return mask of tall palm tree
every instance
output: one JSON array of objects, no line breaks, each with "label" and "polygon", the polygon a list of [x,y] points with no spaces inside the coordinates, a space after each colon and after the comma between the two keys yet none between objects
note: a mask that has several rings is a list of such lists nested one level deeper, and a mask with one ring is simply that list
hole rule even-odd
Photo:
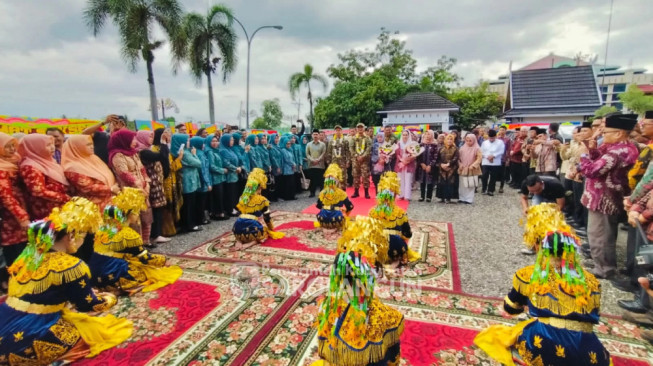
[{"label": "tall palm tree", "polygon": [[144,60],[146,64],[150,96],[150,107],[153,120],[158,120],[158,113],[156,92],[153,73],[154,51],[158,49],[163,45],[165,41],[153,39],[153,29],[156,24],[166,33],[170,46],[173,59],[173,72],[176,72],[184,55],[185,48],[183,40],[180,36],[180,28],[183,12],[178,0],[89,0],[87,7],[84,11],[84,18],[88,26],[92,29],[95,36],[99,33],[108,18],[117,26],[121,41],[121,55],[127,64],[131,72],[136,72],[136,65],[139,59]]},{"label": "tall palm tree", "polygon": [[[210,123],[215,123],[214,101],[211,74],[216,71],[218,62],[222,61],[222,68],[223,82],[226,82],[229,76],[235,69],[237,61],[236,53],[237,37],[232,27],[233,15],[230,9],[222,5],[214,5],[205,16],[195,13],[187,14],[184,19],[183,26],[184,35],[187,39],[187,51],[191,74],[193,75],[197,84],[201,84],[203,74],[207,79],[209,98]],[[220,58],[214,57],[214,51],[220,54]]]},{"label": "tall palm tree", "polygon": [[314,74],[312,65],[306,64],[303,71],[292,75],[289,80],[289,89],[293,100],[301,87],[305,85],[308,89],[307,98],[309,102],[310,110],[310,122],[312,127],[314,118],[313,113],[313,99],[310,82],[315,81],[322,85],[324,90],[326,91],[328,84],[327,79],[323,76],[318,74]]}]

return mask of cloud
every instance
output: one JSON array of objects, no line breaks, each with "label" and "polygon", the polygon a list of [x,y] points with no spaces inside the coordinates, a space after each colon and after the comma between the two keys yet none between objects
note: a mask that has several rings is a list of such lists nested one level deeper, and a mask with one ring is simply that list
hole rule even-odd
[{"label": "cloud", "polygon": [[[572,57],[579,52],[599,55],[599,63],[604,62],[605,42],[609,9],[608,1],[598,4],[595,0],[537,1],[502,0],[496,1],[466,0],[410,1],[370,0],[317,2],[294,0],[225,1],[250,32],[262,25],[282,25],[284,30],[264,29],[257,33],[252,43],[250,71],[250,109],[259,110],[264,99],[279,98],[285,113],[290,116],[298,114],[287,89],[287,81],[292,73],[301,71],[306,63],[312,64],[316,73],[326,75],[326,68],[337,61],[337,54],[353,48],[373,48],[381,27],[399,31],[418,61],[419,70],[435,64],[442,54],[458,59],[455,71],[464,77],[464,84],[473,84],[480,79],[490,79],[506,73],[511,60],[515,70],[551,52]],[[94,37],[83,21],[84,0],[61,0],[54,2],[24,0],[1,2],[0,45],[4,55],[0,58],[0,114],[25,115],[36,117],[56,117],[60,116],[98,118],[110,113],[125,113],[131,118],[149,118],[149,97],[144,64],[140,62],[137,72],[132,74],[120,57],[120,47],[115,27],[108,22],[98,37]],[[653,6],[650,0],[622,0],[615,3],[608,63],[624,66],[643,67],[653,71],[653,50],[647,46],[651,37],[649,19]],[[185,66],[176,76],[172,74],[169,53],[166,46],[157,52],[154,67],[157,96],[175,99],[180,109],[176,119],[209,120],[206,81],[196,86]],[[237,69],[224,85],[216,74],[214,88],[217,121],[234,123],[246,98],[247,47],[242,30],[236,27],[240,37]],[[192,0],[181,2],[187,11],[205,12],[207,4],[217,4],[217,0]],[[304,91],[299,96],[303,116],[309,110]],[[329,93],[317,88],[313,94],[321,96]]]}]

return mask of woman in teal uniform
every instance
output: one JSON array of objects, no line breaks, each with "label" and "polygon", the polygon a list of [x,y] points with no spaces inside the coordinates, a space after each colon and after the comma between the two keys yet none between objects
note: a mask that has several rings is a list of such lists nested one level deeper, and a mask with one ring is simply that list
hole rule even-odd
[{"label": "woman in teal uniform", "polygon": [[224,188],[227,175],[229,171],[223,163],[219,150],[220,140],[217,136],[210,136],[205,139],[205,154],[209,162],[209,167],[211,178],[212,189],[210,193],[210,218],[214,220],[225,220],[229,212],[224,204]]}]

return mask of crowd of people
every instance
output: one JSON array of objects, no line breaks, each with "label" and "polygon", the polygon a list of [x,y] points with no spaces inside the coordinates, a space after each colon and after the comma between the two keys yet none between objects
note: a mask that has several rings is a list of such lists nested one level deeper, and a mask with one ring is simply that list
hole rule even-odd
[{"label": "crowd of people", "polygon": [[[575,127],[570,142],[560,137],[558,124],[552,123],[547,129],[523,127],[511,137],[505,125],[495,129],[477,128],[463,135],[457,129],[441,134],[429,129],[419,135],[405,128],[398,137],[387,125],[378,133],[360,123],[345,136],[340,125],[329,141],[323,131],[313,130],[309,138],[301,121],[286,134],[250,134],[246,131],[226,129],[210,134],[202,128],[192,137],[181,124],[174,130],[130,131],[121,115],[109,115],[105,121],[67,138],[56,128],[41,134],[11,136],[0,132],[0,206],[2,259],[2,288],[12,300],[0,306],[0,311],[15,317],[0,333],[13,335],[11,326],[26,320],[11,311],[27,309],[43,295],[67,291],[60,279],[36,288],[33,283],[41,280],[39,269],[56,265],[87,292],[86,284],[107,291],[91,296],[92,308],[70,298],[83,311],[104,311],[117,302],[112,293],[127,294],[152,290],[173,283],[181,274],[179,267],[167,266],[165,257],[147,252],[177,233],[197,231],[211,221],[237,217],[233,227],[237,251],[283,234],[275,231],[270,212],[270,202],[293,199],[304,190],[317,199],[316,226],[341,238],[332,276],[340,291],[351,292],[342,273],[354,271],[353,282],[372,281],[371,269],[390,264],[401,266],[420,259],[406,244],[412,234],[406,213],[396,205],[396,200],[411,200],[414,189],[419,190],[419,201],[432,202],[433,195],[443,203],[473,203],[478,189],[489,198],[504,191],[505,184],[519,191],[524,215],[531,215],[549,203],[563,219],[549,213],[544,219],[559,224],[542,234],[522,254],[538,254],[536,266],[559,274],[571,270],[558,262],[562,257],[574,270],[558,285],[572,287],[571,302],[582,298],[587,304],[573,308],[580,316],[566,322],[539,319],[537,324],[561,328],[570,322],[579,322],[582,333],[598,321],[597,279],[609,279],[616,288],[635,293],[634,299],[620,301],[628,320],[643,325],[653,325],[648,274],[653,269],[638,265],[636,258],[641,241],[653,240],[653,144],[653,110],[638,121],[637,116],[615,113]],[[344,321],[355,315],[378,316],[368,312],[371,304],[388,316],[387,326],[397,333],[378,361],[397,359],[402,316],[366,294],[353,315],[338,311],[340,297],[328,298],[320,319],[320,353],[326,359],[338,360],[357,339],[344,340],[340,353],[324,347],[341,342],[332,337],[333,315]],[[534,290],[542,296],[547,281],[562,281],[560,277],[537,277],[532,267],[516,273],[515,287],[506,299],[506,312],[519,313],[527,304],[534,318],[566,318],[569,314],[551,317],[549,303],[535,301]],[[116,329],[117,339],[106,336],[95,343],[78,330],[80,343],[57,338],[62,347],[57,360],[68,360],[118,344],[130,335],[130,326],[119,319],[107,317],[103,320],[108,329]],[[516,331],[496,328],[482,334],[476,344],[497,359],[508,356],[491,343],[505,332],[524,334],[528,322]],[[370,186],[374,184],[376,203],[367,216],[350,222],[349,214],[354,204],[345,189],[353,185],[353,198],[371,199]],[[627,260],[620,271],[615,250],[619,225],[627,223],[628,239]],[[37,330],[51,330],[55,321],[76,325],[71,316],[54,304],[52,312],[60,315]],[[610,356],[591,338],[589,359],[606,365]],[[532,345],[515,343],[512,347],[523,357]],[[540,356],[554,360],[552,344]],[[642,337],[653,342],[652,332],[643,331]],[[577,251],[587,257],[581,266]],[[36,332],[31,341],[41,340]],[[44,259],[34,253],[47,253]]]}]

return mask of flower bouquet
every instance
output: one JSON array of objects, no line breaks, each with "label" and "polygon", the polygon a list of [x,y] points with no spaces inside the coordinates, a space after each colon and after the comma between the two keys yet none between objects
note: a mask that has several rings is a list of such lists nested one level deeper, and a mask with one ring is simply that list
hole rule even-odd
[{"label": "flower bouquet", "polygon": [[395,153],[398,148],[398,145],[390,142],[384,142],[379,148],[379,158],[376,164],[374,165],[373,170],[374,174],[381,174],[384,170],[385,165],[391,158]]}]

